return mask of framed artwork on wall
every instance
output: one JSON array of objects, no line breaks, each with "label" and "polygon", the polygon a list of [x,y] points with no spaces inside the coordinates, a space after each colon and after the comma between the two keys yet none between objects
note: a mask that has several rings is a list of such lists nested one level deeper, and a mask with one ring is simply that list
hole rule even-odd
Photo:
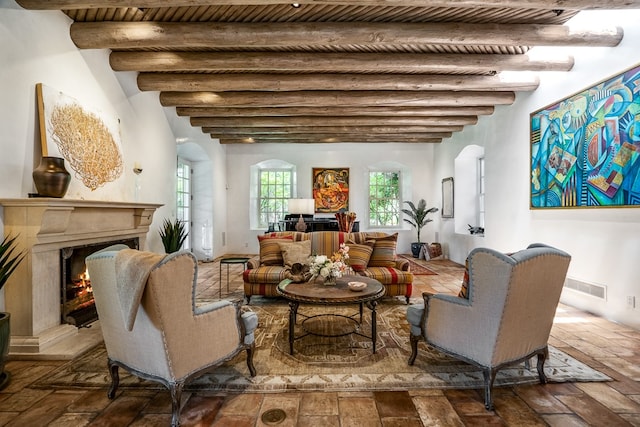
[{"label": "framed artwork on wall", "polygon": [[640,206],[640,64],[613,77],[600,82],[569,97],[532,113],[530,117],[530,141],[531,159],[530,182],[530,208],[563,208]]},{"label": "framed artwork on wall", "polygon": [[314,208],[316,213],[335,213],[342,210],[349,211],[349,168],[313,168],[312,170],[312,191],[314,202]]},{"label": "framed artwork on wall", "polygon": [[442,207],[441,214],[443,218],[454,218],[454,177],[449,177],[442,180]]},{"label": "framed artwork on wall", "polygon": [[104,114],[80,104],[77,100],[59,91],[39,83],[36,86],[42,155],[47,156],[64,158],[66,162],[73,170],[75,177],[81,180],[85,187],[94,190],[121,177],[124,169],[118,117]]}]

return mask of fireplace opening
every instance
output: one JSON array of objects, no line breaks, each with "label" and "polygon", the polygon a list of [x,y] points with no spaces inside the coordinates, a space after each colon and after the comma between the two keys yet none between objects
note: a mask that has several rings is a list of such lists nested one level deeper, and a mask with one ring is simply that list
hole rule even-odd
[{"label": "fireplace opening", "polygon": [[138,249],[139,242],[138,237],[95,244],[62,248],[60,252],[61,266],[61,322],[73,325],[77,327],[89,327],[91,323],[98,319],[94,301],[90,278],[85,263],[85,258],[95,252],[115,244],[124,244],[133,249]]}]

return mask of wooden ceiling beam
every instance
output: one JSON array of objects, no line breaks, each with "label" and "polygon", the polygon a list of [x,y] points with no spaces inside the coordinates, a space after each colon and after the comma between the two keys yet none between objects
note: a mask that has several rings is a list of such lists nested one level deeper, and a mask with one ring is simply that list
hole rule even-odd
[{"label": "wooden ceiling beam", "polygon": [[77,47],[89,49],[140,49],[159,48],[163,49],[220,48],[277,48],[297,46],[323,46],[330,45],[336,48],[356,45],[384,47],[399,45],[419,45],[540,46],[616,46],[623,38],[623,30],[618,27],[589,28],[581,29],[560,25],[514,24],[411,23],[320,22],[246,23],[197,22],[120,22],[104,21],[100,22],[73,22],[70,28],[71,38]]},{"label": "wooden ceiling beam", "polygon": [[416,107],[467,106],[478,106],[511,105],[515,99],[515,92],[490,92],[468,91],[451,92],[441,91],[298,91],[290,92],[160,92],[160,103],[166,107],[211,107],[215,106],[228,107],[264,107],[329,106],[333,107],[344,106],[409,106]]},{"label": "wooden ceiling beam", "polygon": [[[524,2],[520,0],[430,0],[426,2],[422,0],[301,0],[297,2],[302,5],[324,5],[373,6],[428,7],[493,8],[537,9],[546,10],[579,10],[602,9],[633,9],[640,8],[640,0],[608,0],[604,2],[600,0],[528,0]],[[26,9],[41,10],[108,8],[158,8],[167,7],[167,2],[163,0],[107,0],[98,2],[90,0],[17,0],[17,3]],[[209,0],[171,0],[171,7],[183,7],[225,5],[257,5],[261,6],[282,4],[282,0]]]},{"label": "wooden ceiling beam", "polygon": [[330,138],[351,139],[355,140],[364,136],[380,140],[384,139],[391,140],[394,138],[410,138],[414,139],[423,138],[443,139],[452,136],[452,132],[414,133],[380,133],[376,134],[348,133],[298,133],[276,134],[253,133],[239,134],[218,134],[215,132],[211,132],[210,135],[215,138],[245,138],[249,137],[265,141],[277,139],[279,140],[286,139],[298,139],[302,140],[311,139],[326,139]]},{"label": "wooden ceiling beam", "polygon": [[[231,137],[235,138],[248,137],[265,141],[269,140],[298,139],[300,140],[338,138],[345,140],[349,138],[355,140],[359,138],[370,138],[378,140],[397,138],[425,139],[426,138],[441,139],[445,137],[439,135],[448,133],[411,133],[407,134],[401,133],[384,133],[365,135],[358,133],[301,133],[275,134],[262,134],[253,133],[244,135],[226,135],[222,134],[220,137]],[[214,132],[211,132],[212,137],[218,137]]]},{"label": "wooden ceiling beam", "polygon": [[271,108],[267,107],[259,108],[191,107],[177,107],[176,112],[179,116],[202,117],[270,117],[315,116],[400,116],[428,116],[437,117],[441,116],[492,115],[495,107],[487,106],[461,107],[371,107],[325,107],[279,107]]},{"label": "wooden ceiling beam", "polygon": [[110,54],[110,65],[116,71],[167,72],[185,71],[236,72],[326,72],[341,73],[359,71],[369,73],[464,73],[475,74],[505,71],[570,71],[575,63],[573,58],[568,56],[533,59],[526,54],[512,55],[486,54],[417,54],[395,53],[306,53],[290,52],[286,53],[270,52],[137,52],[115,51]]},{"label": "wooden ceiling beam", "polygon": [[416,126],[421,125],[426,126],[430,125],[435,126],[457,126],[472,125],[477,123],[477,117],[473,116],[433,117],[389,117],[385,118],[377,117],[359,117],[356,119],[349,117],[334,116],[322,117],[313,116],[311,117],[251,117],[247,118],[243,117],[209,118],[190,118],[191,126],[210,127],[231,127],[235,126],[248,128],[253,127],[286,127],[309,126],[348,126],[355,122],[360,126]]},{"label": "wooden ceiling beam", "polygon": [[[507,81],[505,71],[569,71],[573,65],[573,57],[531,59],[524,52],[535,46],[617,46],[624,35],[619,27],[599,25],[580,28],[565,22],[578,10],[593,9],[639,8],[640,0],[420,0],[300,0],[306,7],[294,13],[282,0],[149,0],[107,0],[100,2],[84,0],[17,0],[24,8],[60,10],[75,21],[70,27],[70,36],[78,48],[111,48],[110,64],[115,71],[137,71],[140,90],[160,92],[160,103],[190,117],[191,123],[226,143],[240,143],[249,136],[257,143],[398,142],[439,142],[468,125],[476,123],[479,114],[492,114],[495,105],[512,105],[516,91],[534,91],[538,86],[538,79],[522,73]],[[438,22],[418,22],[422,16]],[[471,22],[451,22],[457,18]]]},{"label": "wooden ceiling beam", "polygon": [[229,137],[219,138],[221,144],[265,143],[345,143],[440,143],[443,141],[439,138],[431,138],[394,136],[382,137],[378,138],[377,135],[370,136],[354,135],[346,137],[338,135],[333,137],[323,138],[290,138],[286,137],[269,139],[248,137],[244,138],[233,138]]},{"label": "wooden ceiling beam", "polygon": [[250,73],[246,74],[220,74],[140,73],[136,79],[140,91],[176,91],[181,92],[204,91],[271,91],[332,90],[355,91],[369,90],[410,91],[443,91],[447,90],[462,91],[534,91],[539,85],[539,78],[528,75],[511,75],[507,78],[501,75],[489,76],[448,75],[374,74],[261,74]]},{"label": "wooden ceiling beam", "polygon": [[[348,126],[300,126],[293,129],[290,127],[223,127],[216,128],[210,127],[202,127],[202,131],[206,133],[220,135],[242,135],[244,136],[252,134],[263,135],[269,135],[288,134],[293,132],[301,134],[305,133],[309,134],[318,133],[345,134],[408,134],[413,133],[432,134],[458,132],[462,130],[464,126],[445,126],[441,125],[435,126],[386,126],[382,125],[376,126],[361,126],[356,124],[352,124]],[[444,138],[449,136],[436,135],[433,137],[440,137]]]}]

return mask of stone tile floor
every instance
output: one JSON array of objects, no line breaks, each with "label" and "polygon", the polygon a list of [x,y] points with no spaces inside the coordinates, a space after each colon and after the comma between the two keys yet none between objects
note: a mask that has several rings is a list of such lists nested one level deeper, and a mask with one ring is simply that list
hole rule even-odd
[{"label": "stone tile floor", "polygon": [[[183,395],[182,426],[266,426],[261,420],[262,413],[270,409],[279,408],[285,410],[286,418],[277,426],[359,426],[409,427],[419,426],[640,426],[640,332],[561,304],[552,332],[551,344],[613,378],[611,382],[534,385],[495,388],[495,411],[485,411],[481,390],[434,390],[359,392],[308,392],[228,395],[217,393]],[[9,386],[0,392],[0,426],[168,426],[170,419],[170,400],[167,391],[120,391],[116,399],[110,401],[106,396],[106,390],[83,390],[79,389],[49,390],[30,388],[30,384],[65,362],[59,361],[11,361],[6,365],[13,378]],[[432,289],[441,292],[458,292],[463,272],[462,266],[448,261],[421,261],[439,275],[416,276],[413,297],[419,297],[424,290]],[[218,262],[200,264],[198,295],[204,298],[217,298],[219,290]],[[230,266],[231,290],[242,285],[241,265]],[[226,292],[226,267],[223,272],[223,297]]]}]

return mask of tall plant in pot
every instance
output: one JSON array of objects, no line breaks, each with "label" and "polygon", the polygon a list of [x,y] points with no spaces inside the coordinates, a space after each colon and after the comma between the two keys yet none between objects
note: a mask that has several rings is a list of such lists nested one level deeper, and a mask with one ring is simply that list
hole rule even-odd
[{"label": "tall plant in pot", "polygon": [[[12,237],[6,236],[0,245],[0,291],[23,259],[25,254],[21,253],[14,254],[16,250],[16,246],[15,242],[18,236]],[[4,370],[9,349],[10,337],[10,314],[6,312],[0,312],[0,390],[4,388],[8,384],[10,377],[9,373]]]},{"label": "tall plant in pot", "polygon": [[421,198],[416,206],[412,201],[405,201],[404,203],[408,204],[410,209],[402,208],[402,212],[410,218],[404,218],[404,221],[412,225],[417,231],[417,242],[411,243],[411,248],[413,257],[418,258],[422,244],[420,238],[421,229],[427,224],[433,220],[427,217],[429,214],[437,212],[439,208],[431,207],[433,208],[428,208],[425,200]]}]

